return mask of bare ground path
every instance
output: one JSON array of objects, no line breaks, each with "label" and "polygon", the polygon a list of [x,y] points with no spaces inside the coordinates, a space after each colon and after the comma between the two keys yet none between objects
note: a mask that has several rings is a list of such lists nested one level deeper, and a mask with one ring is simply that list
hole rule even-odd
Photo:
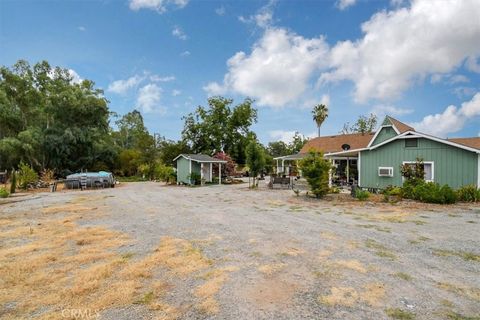
[{"label": "bare ground path", "polygon": [[458,319],[480,316],[480,206],[424,206],[408,203],[394,205],[361,203],[341,200],[316,200],[297,197],[289,190],[248,190],[245,185],[203,187],[199,188],[169,187],[153,183],[131,183],[118,188],[95,191],[40,194],[21,202],[0,205],[0,273],[4,275],[0,281],[0,318],[35,318],[56,319],[75,318],[77,310],[89,310],[90,316],[105,319],[302,319],[380,319],[394,317],[425,319]]}]

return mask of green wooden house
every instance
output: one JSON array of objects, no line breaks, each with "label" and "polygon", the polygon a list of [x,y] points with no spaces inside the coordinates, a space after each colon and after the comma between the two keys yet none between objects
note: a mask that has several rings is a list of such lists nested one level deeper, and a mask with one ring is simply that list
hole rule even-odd
[{"label": "green wooden house", "polygon": [[[458,188],[465,185],[474,185],[480,188],[480,137],[464,138],[453,138],[445,139],[419,132],[413,128],[387,115],[377,132],[370,134],[351,134],[321,137],[310,140],[297,155],[276,158],[279,165],[277,171],[283,172],[287,171],[284,163],[289,160],[297,161],[301,158],[311,149],[324,152],[324,156],[332,161],[336,168],[342,167],[341,172],[346,172],[343,178],[348,184],[354,183],[363,188],[381,189],[390,185],[399,186],[403,185],[403,179],[400,169],[403,164],[414,163],[418,157],[424,160],[425,180],[442,184],[447,184],[453,188]],[[330,182],[335,182],[335,170],[330,176]]]},{"label": "green wooden house", "polygon": [[191,185],[196,183],[192,179],[192,173],[196,174],[201,179],[201,183],[208,182],[213,182],[213,164],[218,164],[219,168],[218,176],[219,184],[221,184],[222,163],[223,164],[227,163],[227,161],[222,160],[211,157],[207,155],[201,154],[180,154],[173,160],[176,161],[177,177],[177,184],[186,184]]}]

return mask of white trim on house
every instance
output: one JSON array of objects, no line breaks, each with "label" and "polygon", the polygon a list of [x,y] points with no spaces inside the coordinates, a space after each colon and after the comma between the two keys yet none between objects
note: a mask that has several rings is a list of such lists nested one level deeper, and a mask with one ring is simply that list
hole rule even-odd
[{"label": "white trim on house", "polygon": [[439,138],[426,134],[415,131],[407,131],[403,133],[390,139],[383,141],[383,142],[369,148],[367,149],[372,150],[398,139],[419,138],[424,138],[455,147],[469,151],[479,154],[480,154],[480,149],[477,149],[473,148],[443,139]]},{"label": "white trim on house", "polygon": [[357,170],[358,182],[358,186],[361,187],[361,152],[358,153],[357,164]]},{"label": "white trim on house", "polygon": [[371,147],[372,144],[380,133],[382,129],[388,127],[392,127],[397,134],[398,136],[400,133],[400,132],[393,124],[391,125],[383,125],[377,130],[375,134],[367,146],[367,148]]},{"label": "white trim on house", "polygon": [[[423,161],[424,164],[430,164],[432,169],[431,180],[427,180],[425,179],[426,182],[434,182],[435,180],[435,172],[434,161]],[[415,161],[403,161],[402,164],[414,164],[417,162]],[[404,177],[402,175],[402,182],[404,181]]]},{"label": "white trim on house", "polygon": [[480,154],[478,154],[478,162],[477,177],[477,188],[479,188],[480,190]]}]

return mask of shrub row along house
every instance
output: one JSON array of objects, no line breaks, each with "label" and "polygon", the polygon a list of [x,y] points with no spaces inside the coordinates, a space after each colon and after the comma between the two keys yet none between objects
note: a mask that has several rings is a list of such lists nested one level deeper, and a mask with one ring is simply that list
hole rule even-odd
[{"label": "shrub row along house", "polygon": [[425,180],[442,184],[447,184],[453,188],[458,188],[465,185],[474,185],[480,189],[480,137],[466,138],[444,139],[419,132],[413,128],[387,115],[377,132],[363,134],[359,133],[320,137],[310,140],[301,150],[298,154],[275,158],[277,162],[277,172],[289,175],[296,174],[296,162],[301,159],[311,150],[323,152],[326,159],[330,159],[336,168],[330,175],[330,184],[357,184],[360,188],[381,189],[390,186],[400,186],[404,183],[400,168],[403,164],[414,163],[418,158],[424,161]]}]

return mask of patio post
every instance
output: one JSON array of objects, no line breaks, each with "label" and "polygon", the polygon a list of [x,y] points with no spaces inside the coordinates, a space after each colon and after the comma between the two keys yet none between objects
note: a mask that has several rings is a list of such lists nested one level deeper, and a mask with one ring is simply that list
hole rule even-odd
[{"label": "patio post", "polygon": [[213,180],[213,169],[212,169],[213,167],[211,161],[210,164],[210,172],[209,181],[212,182]]},{"label": "patio post", "polygon": [[282,170],[281,169],[282,173],[282,175],[285,171],[284,164],[284,159],[282,159],[282,168],[281,166]]},{"label": "patio post", "polygon": [[204,164],[205,163],[201,162],[201,185],[203,185],[204,171],[203,173],[204,168]]},{"label": "patio post", "polygon": [[[332,185],[332,168],[330,168],[329,171],[329,186],[331,189]],[[333,167],[333,161],[331,158],[329,161],[332,167]]]},{"label": "patio post", "polygon": [[219,185],[221,185],[221,163],[219,163]]},{"label": "patio post", "polygon": [[347,185],[348,185],[350,180],[349,179],[349,159],[347,156],[347,164],[346,169],[347,181]]}]

